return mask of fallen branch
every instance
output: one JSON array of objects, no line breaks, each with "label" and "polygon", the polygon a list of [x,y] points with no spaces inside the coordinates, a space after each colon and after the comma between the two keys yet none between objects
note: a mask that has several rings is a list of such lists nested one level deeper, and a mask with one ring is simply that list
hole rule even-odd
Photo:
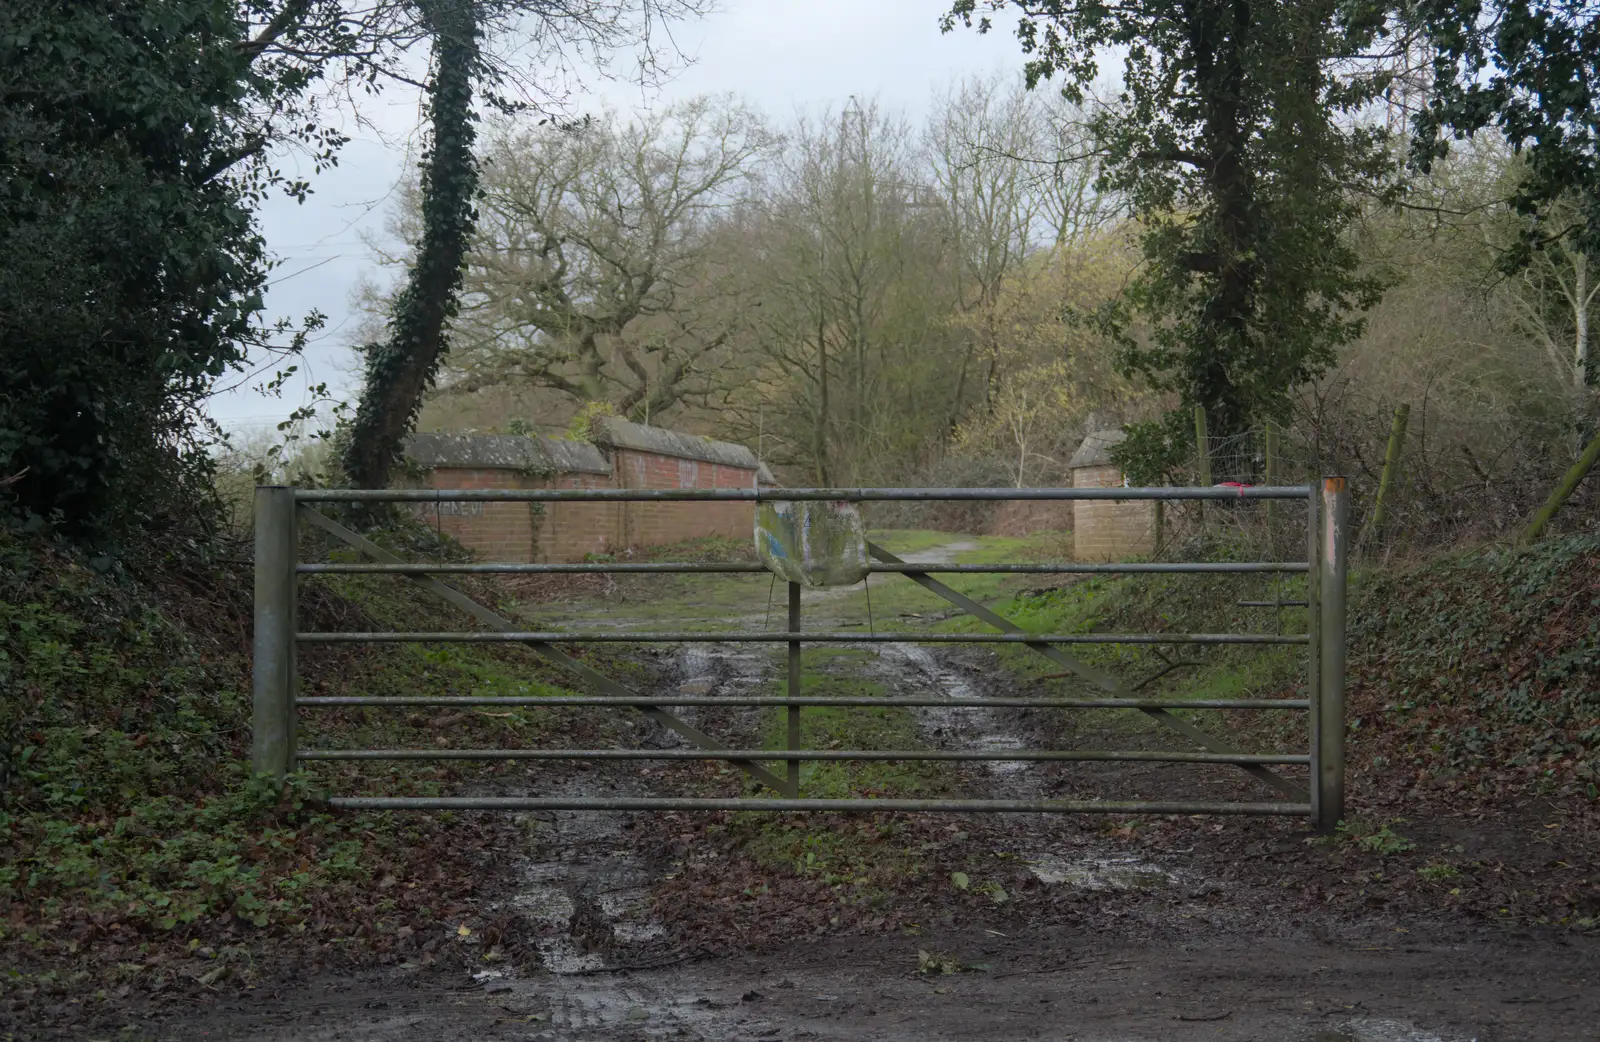
[{"label": "fallen branch", "polygon": [[1524,545],[1532,543],[1540,537],[1548,524],[1581,483],[1600,458],[1600,433],[1596,433],[1579,458],[1566,473],[1531,521],[1519,540]]}]

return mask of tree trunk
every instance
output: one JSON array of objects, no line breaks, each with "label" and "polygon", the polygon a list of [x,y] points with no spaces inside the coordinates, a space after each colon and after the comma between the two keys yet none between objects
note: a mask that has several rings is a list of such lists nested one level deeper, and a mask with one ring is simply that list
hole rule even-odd
[{"label": "tree trunk", "polygon": [[1589,382],[1589,331],[1588,312],[1590,295],[1586,254],[1579,252],[1574,259],[1575,270],[1574,317],[1575,328],[1574,349],[1575,383],[1580,392]]},{"label": "tree trunk", "polygon": [[1252,25],[1249,4],[1243,0],[1194,0],[1188,13],[1190,44],[1195,54],[1196,88],[1205,111],[1205,150],[1213,159],[1205,178],[1215,227],[1208,250],[1215,267],[1213,291],[1197,325],[1195,342],[1189,346],[1192,400],[1205,407],[1214,435],[1225,439],[1243,432],[1252,420],[1242,391],[1229,376],[1233,361],[1248,354],[1256,275],[1251,246],[1254,235],[1254,187],[1246,163],[1247,139],[1241,105],[1246,91],[1241,51],[1247,44]]},{"label": "tree trunk", "polygon": [[958,373],[954,392],[952,396],[949,416],[942,433],[942,443],[947,443],[957,432],[963,412],[963,401],[967,376],[972,360],[975,344],[969,340],[966,347]]},{"label": "tree trunk", "polygon": [[828,465],[828,443],[827,434],[830,403],[828,366],[825,335],[826,317],[819,297],[817,332],[818,360],[819,403],[816,415],[814,429],[814,463],[818,486],[828,487],[830,483],[830,469]]},{"label": "tree trunk", "polygon": [[416,260],[394,302],[386,341],[368,345],[364,387],[343,459],[348,479],[357,488],[387,488],[405,436],[412,428],[424,394],[431,386],[446,350],[445,327],[456,311],[467,245],[474,231],[477,166],[472,150],[474,142],[473,81],[479,61],[479,26],[476,0],[418,0],[424,21],[433,36],[434,75],[427,88],[432,144],[421,164],[423,233]]}]

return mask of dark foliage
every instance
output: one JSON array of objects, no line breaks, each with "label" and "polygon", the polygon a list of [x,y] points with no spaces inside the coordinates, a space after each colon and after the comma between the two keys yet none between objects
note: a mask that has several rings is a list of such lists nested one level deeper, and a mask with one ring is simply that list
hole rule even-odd
[{"label": "dark foliage", "polygon": [[[1504,260],[1508,270],[1525,265],[1534,249],[1553,239],[1574,235],[1585,253],[1600,254],[1600,62],[1600,8],[1588,3],[1555,3],[1548,0],[1428,1],[1416,11],[1434,49],[1432,98],[1416,121],[1415,158],[1425,169],[1448,150],[1444,132],[1466,137],[1493,128],[1527,159],[1528,176],[1517,188],[1511,202],[1526,219],[1522,241]],[[1551,226],[1546,211],[1547,204],[1565,198],[1576,200],[1581,208],[1578,221]]]},{"label": "dark foliage", "polygon": [[1485,553],[1441,561],[1412,574],[1381,574],[1360,595],[1352,635],[1352,710],[1355,729],[1379,728],[1398,747],[1394,762],[1445,777],[1584,787],[1600,782],[1600,586],[1600,538],[1586,536],[1552,541],[1530,550]]},{"label": "dark foliage", "polygon": [[106,535],[210,498],[206,459],[197,442],[196,403],[218,376],[242,361],[253,338],[252,317],[260,308],[265,258],[242,185],[224,174],[248,148],[238,121],[249,90],[237,5],[227,0],[146,3],[124,0],[0,6],[0,478],[21,475],[7,490],[17,509],[77,534]]},{"label": "dark foliage", "polygon": [[[1331,365],[1335,349],[1361,333],[1360,314],[1377,301],[1386,280],[1365,269],[1344,232],[1357,213],[1358,192],[1386,193],[1387,162],[1380,133],[1347,118],[1383,90],[1387,74],[1335,67],[1372,50],[1388,31],[1382,4],[1323,0],[1316,3],[1152,0],[1126,4],[1015,0],[1029,86],[1061,78],[1064,94],[1079,98],[1098,76],[1100,57],[1110,48],[1124,53],[1121,94],[1091,121],[1103,163],[1100,188],[1116,192],[1142,226],[1146,264],[1116,308],[1101,317],[1123,344],[1122,366],[1179,395],[1183,405],[1205,405],[1213,434],[1226,438],[1265,419],[1285,419],[1292,390]],[[945,23],[974,23],[978,0],[956,0]],[[1149,336],[1128,335],[1135,312],[1148,320]]]}]

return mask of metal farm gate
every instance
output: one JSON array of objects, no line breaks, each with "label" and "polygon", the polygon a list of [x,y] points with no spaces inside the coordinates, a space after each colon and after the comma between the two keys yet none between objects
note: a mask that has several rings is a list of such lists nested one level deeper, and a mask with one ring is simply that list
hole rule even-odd
[{"label": "metal farm gate", "polygon": [[[255,506],[254,771],[280,778],[307,760],[719,760],[734,763],[777,795],[770,798],[600,797],[335,797],[332,805],[360,809],[433,809],[1005,811],[1309,816],[1317,830],[1332,831],[1343,815],[1346,546],[1347,489],[1344,478],[1325,478],[1318,487],[961,489],[463,490],[332,490],[258,486]],[[871,573],[900,574],[993,628],[988,634],[803,632],[799,583],[789,583],[787,627],[778,632],[530,632],[435,577],[451,573],[765,573],[760,563],[574,563],[570,564],[412,563],[401,559],[316,509],[321,502],[787,502],[800,501],[1107,501],[1302,501],[1307,507],[1306,561],[1109,563],[911,564],[870,543]],[[1193,573],[1283,573],[1306,576],[1307,601],[1261,602],[1261,606],[1306,605],[1308,634],[1228,633],[1031,634],[933,577],[953,573],[1062,574]],[[957,799],[806,799],[800,785],[800,763],[823,760],[1148,761],[1237,765],[1282,798],[1261,802]],[[1143,713],[1188,739],[1194,751],[950,750],[801,749],[800,717],[802,706],[883,706],[1122,709]],[[668,749],[307,749],[297,743],[297,714],[306,706],[555,706],[603,707],[641,711],[686,739],[689,747]],[[387,697],[298,695],[295,648],[303,642],[518,642],[582,678],[592,693],[579,696]],[[801,645],[869,642],[1023,644],[1097,688],[1095,697],[818,697],[801,695]],[[1138,697],[1135,688],[1063,650],[1079,644],[1209,645],[1286,644],[1306,646],[1306,698],[1167,699]],[[709,696],[641,694],[564,653],[559,646],[587,643],[761,642],[787,645],[786,694]],[[451,632],[301,632],[295,618],[299,575],[372,572],[404,576],[475,618],[483,629]],[[1294,754],[1243,753],[1172,711],[1306,711],[1307,751]],[[787,739],[785,749],[730,749],[669,711],[678,706],[761,706],[786,708]],[[304,563],[297,560],[301,525],[313,526],[365,555],[367,563]],[[1278,765],[1308,765],[1310,792],[1270,768]]]}]

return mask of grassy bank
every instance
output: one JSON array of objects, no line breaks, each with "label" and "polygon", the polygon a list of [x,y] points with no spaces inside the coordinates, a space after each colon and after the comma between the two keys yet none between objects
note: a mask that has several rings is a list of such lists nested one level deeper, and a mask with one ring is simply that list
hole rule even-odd
[{"label": "grassy bank", "polygon": [[1548,540],[1528,549],[1479,551],[1434,561],[1425,566],[1361,576],[1352,610],[1351,721],[1357,745],[1426,783],[1487,790],[1506,785],[1593,802],[1600,798],[1600,536],[1581,536]]},{"label": "grassy bank", "polygon": [[[1425,782],[1486,790],[1507,785],[1595,801],[1600,783],[1600,538],[1586,536],[1549,540],[1531,548],[1479,550],[1443,557],[1419,567],[1353,572],[1349,611],[1348,698],[1353,764],[1403,772]],[[1174,575],[1089,578],[1053,589],[1022,591],[993,604],[1029,632],[1095,632],[1305,632],[1305,611],[1240,607],[1239,600],[1301,599],[1304,583],[1247,577]],[[1132,681],[1172,669],[1143,689],[1175,697],[1271,697],[1287,695],[1303,682],[1303,648],[1171,648],[1085,645],[1072,653]],[[1036,677],[1060,668],[1023,648],[1001,648],[999,660],[1022,677]],[[1227,559],[1226,547],[1211,547],[1206,559]],[[968,620],[951,620],[949,628],[978,629]]]},{"label": "grassy bank", "polygon": [[[466,950],[461,928],[475,896],[494,878],[477,864],[480,843],[516,827],[501,819],[454,824],[441,817],[342,814],[325,808],[315,797],[328,790],[377,794],[428,793],[462,784],[492,784],[495,768],[421,764],[330,765],[296,776],[283,792],[249,776],[251,588],[249,566],[225,548],[207,558],[158,554],[126,571],[96,571],[86,559],[16,532],[0,528],[0,948],[9,971],[1,986],[24,1005],[41,988],[92,997],[131,984],[160,987],[185,980],[249,979],[287,958],[297,965],[449,958]],[[562,680],[523,649],[468,645],[436,647],[331,645],[305,649],[301,664],[303,694],[558,693]],[[494,713],[344,709],[302,712],[302,746],[501,745],[580,725],[555,710]],[[305,583],[300,609],[305,626],[317,629],[460,628],[462,620],[406,583],[374,576]]]}]

